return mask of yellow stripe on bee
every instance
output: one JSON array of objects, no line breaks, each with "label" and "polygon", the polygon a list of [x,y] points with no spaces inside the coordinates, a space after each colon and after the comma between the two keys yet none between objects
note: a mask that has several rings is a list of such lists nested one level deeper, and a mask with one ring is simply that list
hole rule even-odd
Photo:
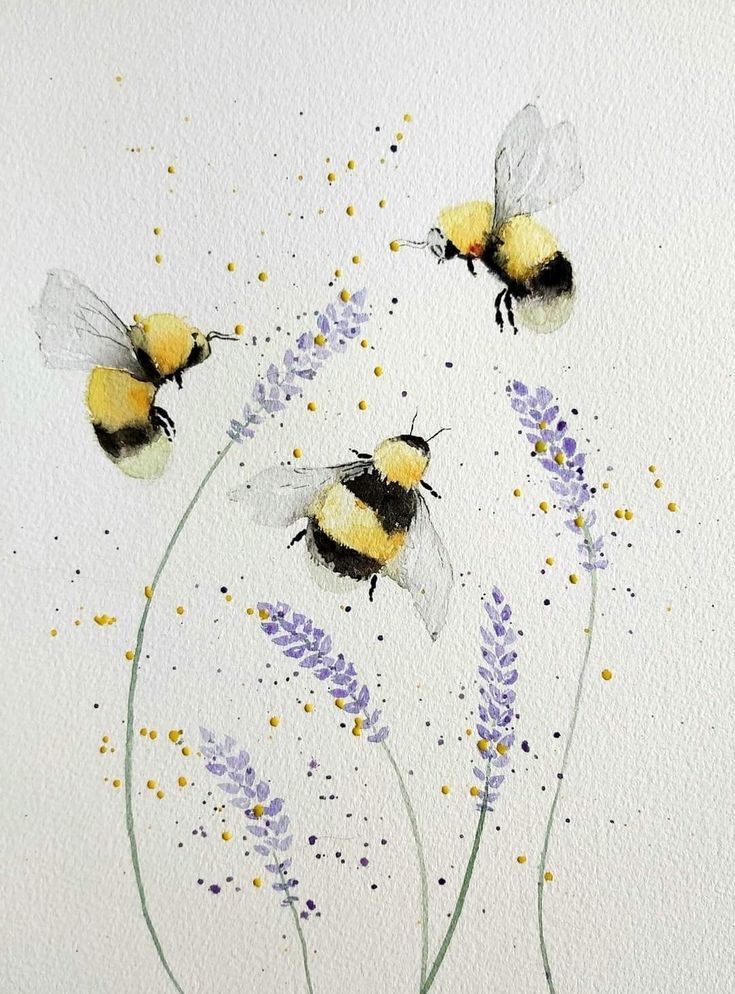
[{"label": "yellow stripe on bee", "polygon": [[153,360],[163,377],[173,375],[184,367],[191,353],[193,344],[192,334],[195,329],[181,318],[171,313],[158,313],[144,318],[131,329],[131,339],[135,348],[142,348]]},{"label": "yellow stripe on bee", "polygon": [[111,432],[127,427],[143,426],[148,422],[151,407],[156,391],[153,385],[140,381],[127,372],[121,370],[102,368],[94,368],[90,375],[87,391],[87,405],[94,423]]},{"label": "yellow stripe on bee", "polygon": [[406,531],[387,533],[373,510],[362,501],[358,500],[343,484],[336,482],[321,490],[312,508],[312,514],[321,529],[331,538],[352,550],[385,564],[396,557],[406,543]]},{"label": "yellow stripe on bee", "polygon": [[507,220],[501,225],[497,234],[500,242],[496,255],[496,260],[503,271],[514,281],[524,283],[533,277],[558,251],[557,243],[553,235],[533,218],[527,215],[518,215]]},{"label": "yellow stripe on bee", "polygon": [[480,256],[485,248],[492,226],[494,209],[492,203],[481,201],[473,201],[443,209],[438,215],[440,230],[457,248],[460,253]]}]

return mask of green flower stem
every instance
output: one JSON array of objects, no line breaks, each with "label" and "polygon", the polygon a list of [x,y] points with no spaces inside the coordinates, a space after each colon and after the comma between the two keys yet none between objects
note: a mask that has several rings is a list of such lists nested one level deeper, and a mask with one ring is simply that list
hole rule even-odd
[{"label": "green flower stem", "polygon": [[[289,900],[289,906],[293,916],[294,922],[300,945],[306,983],[309,994],[314,994],[310,973],[307,948],[298,913],[294,903]],[[274,861],[278,866],[280,879],[282,884],[286,885],[286,879],[280,865],[280,858],[278,854],[274,852],[272,854]],[[285,891],[288,897],[288,890]]]},{"label": "green flower stem", "polygon": [[150,586],[150,595],[147,599],[138,626],[134,656],[132,661],[127,704],[124,770],[126,826],[131,857],[142,914],[160,961],[177,994],[184,994],[164,954],[161,942],[149,912],[140,864],[133,809],[133,753],[135,714],[135,697],[139,672],[139,666],[152,599],[170,556],[193,510],[212,476],[234,443],[230,440],[220,452],[206,473],[182,515],[165,549]]},{"label": "green flower stem", "polygon": [[409,821],[415,845],[419,867],[421,894],[421,929],[422,935],[420,977],[419,989],[422,990],[426,976],[428,961],[429,907],[427,872],[422,842],[415,813],[405,782],[394,757],[384,740],[382,745],[396,777]]},{"label": "green flower stem", "polygon": [[[586,632],[586,645],[579,673],[575,697],[560,770],[546,826],[542,850],[539,862],[537,882],[537,913],[540,950],[549,994],[556,994],[556,988],[553,980],[545,937],[543,913],[544,901],[544,875],[546,871],[547,857],[558,803],[568,763],[577,722],[585,676],[591,651],[594,625],[596,614],[597,582],[597,569],[590,571],[590,597],[588,621]],[[588,528],[585,524],[583,531],[588,551],[589,563],[594,562],[591,551],[593,541]]]}]

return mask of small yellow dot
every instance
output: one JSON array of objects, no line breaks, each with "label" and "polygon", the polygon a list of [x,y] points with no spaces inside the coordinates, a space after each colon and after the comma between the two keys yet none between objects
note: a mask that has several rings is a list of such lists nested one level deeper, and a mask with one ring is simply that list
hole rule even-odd
[{"label": "small yellow dot", "polygon": [[186,787],[188,783],[187,778],[183,776],[179,776],[177,782],[179,787],[182,788]]},{"label": "small yellow dot", "polygon": [[579,578],[577,574],[570,574],[568,578],[570,583],[571,584],[575,584],[577,583]]},{"label": "small yellow dot", "polygon": [[314,341],[315,345],[320,346],[324,346],[326,343],[326,339],[324,335],[320,333],[314,337]]},{"label": "small yellow dot", "polygon": [[610,486],[609,482],[604,482],[600,485],[603,487],[601,488],[605,490],[609,489],[609,485]]},{"label": "small yellow dot", "polygon": [[551,882],[554,878],[554,874],[550,871],[546,871],[544,874],[544,880],[547,882]]},{"label": "small yellow dot", "polygon": [[331,183],[335,181],[336,179],[336,173],[330,171],[327,175],[327,181]]},{"label": "small yellow dot", "polygon": [[167,172],[170,174],[174,174],[176,171],[176,167],[173,165],[169,165],[167,168]]},{"label": "small yellow dot", "polygon": [[628,509],[626,509],[624,513],[625,520],[629,521],[633,519],[634,515],[634,512]]},{"label": "small yellow dot", "polygon": [[539,504],[539,509],[544,513],[548,513],[549,507],[548,502],[542,500]]},{"label": "small yellow dot", "polygon": [[183,755],[187,757],[191,755],[191,748],[188,746],[183,746],[181,751]]},{"label": "small yellow dot", "polygon": [[228,603],[232,602],[233,598],[232,594],[229,593],[225,595],[225,599]]},{"label": "small yellow dot", "polygon": [[358,404],[358,406],[359,410],[363,411],[367,410],[368,406],[368,403],[364,400],[360,400]]},{"label": "small yellow dot", "polygon": [[112,782],[112,786],[116,789],[118,789],[121,785],[122,781],[121,780],[116,778]]},{"label": "small yellow dot", "polygon": [[368,340],[363,338],[360,342],[360,346],[363,348],[367,348],[369,344]]},{"label": "small yellow dot", "polygon": [[313,412],[317,410],[317,405],[315,402],[311,401],[307,403],[307,410],[311,412]]},{"label": "small yellow dot", "polygon": [[180,737],[180,733],[178,729],[173,729],[169,731],[168,736],[169,740],[173,743],[177,743]]},{"label": "small yellow dot", "polygon": [[656,466],[652,464],[648,466],[648,469],[649,473],[656,473]]},{"label": "small yellow dot", "polygon": [[221,837],[224,841],[230,841],[232,838],[232,834],[231,832],[226,830],[227,831],[222,832]]},{"label": "small yellow dot", "polygon": [[257,877],[252,880],[253,887],[257,888],[261,888],[263,883],[262,878],[258,877]]},{"label": "small yellow dot", "polygon": [[334,272],[334,276],[338,278],[342,276],[343,272],[341,268],[337,268]]},{"label": "small yellow dot", "polygon": [[314,707],[313,703],[309,702],[308,702],[304,704],[303,710],[307,713],[312,713],[314,709]]},{"label": "small yellow dot", "polygon": [[476,797],[479,796],[480,792],[479,788],[475,785],[474,785],[470,787],[469,792],[472,797]]},{"label": "small yellow dot", "polygon": [[358,725],[354,725],[354,726],[351,731],[353,736],[357,737],[361,736],[362,732],[362,728]]},{"label": "small yellow dot", "polygon": [[262,620],[266,620],[270,617],[269,613],[267,609],[263,608],[258,611],[259,618]]},{"label": "small yellow dot", "polygon": [[450,793],[450,789],[449,785],[445,784],[441,786],[441,793],[446,796]]},{"label": "small yellow dot", "polygon": [[355,169],[357,164],[355,160],[349,160],[347,163],[347,167],[350,171]]},{"label": "small yellow dot", "polygon": [[303,178],[303,174],[301,174],[297,175],[297,181],[302,181],[304,177]]},{"label": "small yellow dot", "polygon": [[155,236],[159,236],[161,233],[161,228],[157,226],[153,228],[153,232]]},{"label": "small yellow dot", "polygon": [[107,751],[107,747],[103,745],[99,747],[99,751],[101,754],[105,754]]},{"label": "small yellow dot", "polygon": [[663,486],[663,481],[660,479],[656,479],[654,482],[654,487],[660,490]]},{"label": "small yellow dot", "polygon": [[340,298],[343,302],[347,302],[350,300],[351,296],[350,292],[344,289],[340,293]]},{"label": "small yellow dot", "polygon": [[234,330],[235,334],[239,336],[243,334],[245,330],[244,326],[240,323],[239,323],[234,326]]},{"label": "small yellow dot", "polygon": [[361,257],[358,255],[354,255],[351,260],[354,265],[358,265],[361,261]]},{"label": "small yellow dot", "polygon": [[354,206],[350,205],[346,208],[346,214],[351,217],[355,215],[355,210]]},{"label": "small yellow dot", "polygon": [[115,77],[115,81],[119,83],[121,83],[123,80],[123,76],[121,75],[116,75]]},{"label": "small yellow dot", "polygon": [[106,735],[102,737],[102,742],[106,744],[109,743],[109,736]]},{"label": "small yellow dot", "polygon": [[578,515],[574,520],[575,526],[580,529],[584,526],[584,519],[582,515]]},{"label": "small yellow dot", "polygon": [[58,631],[55,627],[50,630],[50,635],[51,637],[55,637],[58,635]]},{"label": "small yellow dot", "polygon": [[400,249],[400,244],[397,240],[393,240],[389,243],[389,247],[392,252],[398,252]]},{"label": "small yellow dot", "polygon": [[153,595],[153,587],[151,586],[145,586],[144,589],[144,594],[147,599],[151,599]]},{"label": "small yellow dot", "polygon": [[280,718],[277,716],[272,716],[270,717],[269,722],[270,726],[274,728],[278,726],[280,722]]},{"label": "small yellow dot", "polygon": [[547,450],[547,443],[542,440],[540,440],[535,443],[534,449],[536,453],[545,453]]},{"label": "small yellow dot", "polygon": [[619,508],[615,510],[614,515],[616,519],[622,519],[624,516],[624,510],[620,508]]},{"label": "small yellow dot", "polygon": [[234,272],[236,269],[236,263],[233,261],[231,261],[227,263],[227,270],[230,272]]},{"label": "small yellow dot", "polygon": [[497,752],[500,756],[507,754],[508,748],[503,742],[499,742],[496,747]]},{"label": "small yellow dot", "polygon": [[152,790],[156,788],[157,786],[157,781],[153,779],[151,779],[147,781],[147,788]]},{"label": "small yellow dot", "polygon": [[403,117],[404,122],[408,123],[412,121],[412,115],[408,113],[405,113]]},{"label": "small yellow dot", "polygon": [[606,668],[601,671],[601,676],[603,680],[608,681],[612,679],[613,674],[611,670]]},{"label": "small yellow dot", "polygon": [[678,511],[678,504],[675,502],[672,502],[668,503],[667,507],[670,512],[674,512]]},{"label": "small yellow dot", "polygon": [[334,702],[336,707],[342,710],[345,706],[345,699],[341,698],[336,698]]},{"label": "small yellow dot", "polygon": [[154,729],[149,732],[149,738],[152,740],[156,740],[158,735],[157,731]]},{"label": "small yellow dot", "polygon": [[292,454],[294,458],[299,459],[302,457],[303,453],[301,449],[297,447],[293,449]]},{"label": "small yellow dot", "polygon": [[466,736],[470,736],[474,733],[473,732],[472,728],[466,728],[465,730],[465,734]]},{"label": "small yellow dot", "polygon": [[267,281],[269,277],[267,272],[263,271],[258,274],[258,280],[262,283],[266,282]]},{"label": "small yellow dot", "polygon": [[478,749],[482,752],[484,752],[488,750],[490,744],[489,740],[485,739],[480,739],[477,744]]},{"label": "small yellow dot", "polygon": [[156,254],[154,258],[155,258],[155,262],[158,264],[162,264],[163,258],[161,254]]},{"label": "small yellow dot", "polygon": [[249,608],[246,608],[246,614],[250,616],[254,615],[255,611],[255,609],[251,607],[247,607]]},{"label": "small yellow dot", "polygon": [[148,735],[148,730],[146,726],[140,728],[139,733],[140,735],[144,737]]},{"label": "small yellow dot", "polygon": [[125,659],[129,661],[133,660],[135,656],[135,652],[132,650],[127,650],[124,655],[125,655]]},{"label": "small yellow dot", "polygon": [[554,462],[558,465],[563,465],[565,461],[565,457],[563,453],[559,452],[554,455]]},{"label": "small yellow dot", "polygon": [[261,818],[265,811],[264,805],[258,803],[252,808],[253,814],[256,818]]},{"label": "small yellow dot", "polygon": [[176,613],[181,616],[185,613],[185,609],[182,605],[178,605],[176,608]]},{"label": "small yellow dot", "polygon": [[520,488],[514,488],[513,492],[513,496],[517,498],[522,496],[522,492]]},{"label": "small yellow dot", "polygon": [[74,621],[74,625],[76,626],[80,626],[81,624],[81,620],[77,619]]},{"label": "small yellow dot", "polygon": [[397,142],[398,141],[402,141],[404,137],[403,133],[399,132],[397,132],[395,136]]},{"label": "small yellow dot", "polygon": [[381,208],[385,208],[387,205],[387,200],[383,199],[379,200],[378,205]]},{"label": "small yellow dot", "polygon": [[384,371],[382,367],[380,366],[376,366],[373,371],[375,376],[378,377],[382,376]]},{"label": "small yellow dot", "polygon": [[522,864],[526,863],[527,859],[528,858],[524,855],[518,855],[516,858],[517,863]]},{"label": "small yellow dot", "polygon": [[550,556],[545,559],[545,563],[549,566],[553,566],[555,562],[554,558]]},{"label": "small yellow dot", "polygon": [[156,792],[156,797],[159,799],[163,799],[165,796],[165,791],[161,789]]}]

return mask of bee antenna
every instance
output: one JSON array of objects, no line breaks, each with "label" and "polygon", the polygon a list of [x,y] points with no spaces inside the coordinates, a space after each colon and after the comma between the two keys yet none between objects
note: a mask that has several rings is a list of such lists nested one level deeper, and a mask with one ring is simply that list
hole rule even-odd
[{"label": "bee antenna", "polygon": [[435,438],[437,436],[441,433],[445,431],[451,430],[451,428],[449,427],[443,427],[437,431],[427,439],[425,440],[428,442]]},{"label": "bee antenna", "polygon": [[429,245],[427,240],[422,241],[402,240],[398,240],[397,244],[401,247],[425,248]]},{"label": "bee antenna", "polygon": [[225,335],[215,331],[212,331],[206,335],[207,342],[216,339],[228,341],[237,341],[239,340],[238,336],[234,335]]},{"label": "bee antenna", "polygon": [[418,415],[418,409],[414,414],[409,431],[409,435],[413,433],[414,426]]}]

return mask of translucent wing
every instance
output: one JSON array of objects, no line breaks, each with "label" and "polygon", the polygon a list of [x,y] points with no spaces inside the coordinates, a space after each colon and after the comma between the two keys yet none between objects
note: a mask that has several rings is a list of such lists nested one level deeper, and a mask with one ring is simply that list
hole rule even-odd
[{"label": "translucent wing", "polygon": [[231,500],[243,503],[249,511],[250,519],[257,523],[278,527],[285,527],[308,515],[310,505],[318,492],[335,479],[344,479],[358,471],[364,470],[369,463],[361,462],[329,467],[311,468],[272,467],[261,472],[241,486],[230,491],[228,495]]},{"label": "translucent wing", "polygon": [[36,330],[45,364],[51,367],[65,369],[88,369],[98,366],[124,370],[138,376],[144,375],[130,341],[128,328],[117,315],[72,273],[53,269],[49,274],[38,307],[34,309],[36,321]]},{"label": "translucent wing", "polygon": [[562,122],[549,129],[544,127],[539,110],[533,105],[527,105],[508,124],[498,145],[495,161],[495,211],[493,225],[495,231],[510,217],[521,214],[532,214],[561,201],[578,189],[584,179],[574,128],[569,121]]},{"label": "translucent wing", "polygon": [[409,532],[406,546],[395,563],[386,572],[401,586],[410,592],[416,609],[432,639],[436,640],[446,620],[449,602],[449,596],[453,582],[453,572],[446,548],[431,522],[428,509],[423,498],[419,494],[418,509]]}]

